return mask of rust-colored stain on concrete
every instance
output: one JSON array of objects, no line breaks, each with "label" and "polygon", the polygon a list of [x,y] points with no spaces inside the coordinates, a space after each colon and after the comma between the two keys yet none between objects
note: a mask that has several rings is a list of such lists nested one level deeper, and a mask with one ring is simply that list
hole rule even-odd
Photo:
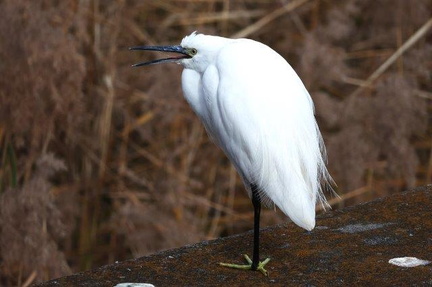
[{"label": "rust-colored stain on concrete", "polygon": [[268,228],[261,230],[261,258],[271,257],[271,262],[266,266],[270,276],[264,277],[260,272],[244,271],[221,267],[218,262],[235,262],[242,263],[242,254],[249,253],[252,248],[252,232],[239,235],[196,244],[136,259],[130,260],[46,282],[37,286],[114,286],[119,283],[129,282],[150,283],[156,286],[258,286],[263,285],[288,286],[432,286],[432,264],[410,268],[400,267],[387,263],[391,258],[407,256],[432,261],[432,185],[431,185],[381,199],[332,212],[328,212],[317,217],[317,227],[311,232],[307,232],[297,227],[292,223]]}]

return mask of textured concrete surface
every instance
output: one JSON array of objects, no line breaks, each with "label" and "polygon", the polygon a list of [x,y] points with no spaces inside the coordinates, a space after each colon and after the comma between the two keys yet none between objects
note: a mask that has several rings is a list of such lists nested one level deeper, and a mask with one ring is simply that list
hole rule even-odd
[{"label": "textured concrete surface", "polygon": [[307,232],[297,227],[292,223],[263,229],[261,233],[261,258],[272,257],[266,268],[269,272],[269,277],[264,277],[260,272],[243,271],[221,267],[217,262],[243,263],[242,254],[252,252],[252,232],[196,244],[140,258],[102,267],[97,269],[46,282],[38,286],[112,286],[124,282],[152,283],[156,286],[258,286],[263,285],[288,286],[432,286],[432,264],[409,268],[396,266],[388,263],[391,258],[409,256],[432,261],[432,186],[427,186],[367,203],[324,214],[317,218],[317,227],[311,232]]}]

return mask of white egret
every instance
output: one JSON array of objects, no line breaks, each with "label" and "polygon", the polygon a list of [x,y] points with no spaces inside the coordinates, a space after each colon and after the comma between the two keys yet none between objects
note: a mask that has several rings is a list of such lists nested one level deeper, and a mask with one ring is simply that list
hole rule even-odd
[{"label": "white egret", "polygon": [[317,199],[325,206],[329,205],[322,193],[322,183],[328,184],[331,180],[325,165],[325,150],[320,132],[315,119],[312,99],[298,76],[285,59],[267,45],[248,39],[231,39],[194,33],[183,38],[180,45],[170,46],[142,46],[129,48],[133,50],[147,50],[176,53],[176,56],[135,64],[134,67],[169,62],[175,62],[183,65],[182,82],[184,97],[203,123],[210,137],[225,153],[241,176],[254,208],[254,239],[252,260],[245,255],[248,265],[225,264],[221,265],[237,268],[258,270],[266,275],[265,265],[270,259],[260,262],[259,257],[259,227],[261,203],[268,206],[275,204],[297,225],[307,230],[312,230],[315,225],[315,207]]}]

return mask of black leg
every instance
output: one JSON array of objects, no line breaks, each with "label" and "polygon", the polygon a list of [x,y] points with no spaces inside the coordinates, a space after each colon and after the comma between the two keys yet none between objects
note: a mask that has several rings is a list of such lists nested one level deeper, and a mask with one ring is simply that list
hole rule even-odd
[{"label": "black leg", "polygon": [[254,184],[250,184],[252,195],[252,201],[254,208],[254,235],[253,248],[253,252],[252,261],[246,254],[244,256],[248,264],[244,265],[222,263],[218,263],[223,266],[233,268],[247,270],[256,270],[260,271],[263,275],[268,276],[268,272],[264,268],[266,264],[271,260],[268,258],[262,262],[260,262],[259,257],[259,242],[260,222],[261,200],[258,186]]},{"label": "black leg", "polygon": [[256,271],[259,263],[259,240],[260,220],[261,202],[258,188],[255,184],[251,184],[252,200],[253,205],[254,209],[254,232],[253,253],[252,264],[251,269]]}]

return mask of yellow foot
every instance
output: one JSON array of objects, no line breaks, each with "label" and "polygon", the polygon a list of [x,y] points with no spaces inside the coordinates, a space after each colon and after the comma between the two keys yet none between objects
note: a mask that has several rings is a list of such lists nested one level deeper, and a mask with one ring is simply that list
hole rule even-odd
[{"label": "yellow foot", "polygon": [[[233,264],[225,263],[218,263],[222,266],[239,269],[248,270],[252,270],[252,261],[249,257],[249,256],[245,254],[244,256],[248,264],[244,265]],[[259,263],[256,270],[261,272],[263,275],[268,276],[268,272],[264,269],[264,267],[270,260],[270,258],[268,258],[261,262],[259,262]]]}]

